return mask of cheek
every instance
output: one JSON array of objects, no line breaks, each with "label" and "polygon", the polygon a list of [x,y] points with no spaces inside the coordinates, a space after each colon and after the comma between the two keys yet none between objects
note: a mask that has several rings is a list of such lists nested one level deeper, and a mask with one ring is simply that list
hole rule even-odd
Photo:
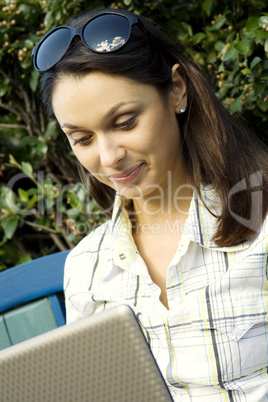
[{"label": "cheek", "polygon": [[91,151],[87,148],[86,147],[84,148],[78,145],[77,146],[71,147],[73,151],[75,156],[78,160],[89,172],[94,173],[95,170],[96,172],[97,164],[97,154]]}]

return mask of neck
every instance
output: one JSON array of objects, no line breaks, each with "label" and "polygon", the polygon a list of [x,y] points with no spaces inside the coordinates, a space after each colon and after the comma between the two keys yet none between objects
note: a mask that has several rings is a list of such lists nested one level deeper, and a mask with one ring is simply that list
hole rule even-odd
[{"label": "neck", "polygon": [[170,185],[165,191],[156,190],[148,196],[141,199],[133,199],[133,210],[131,218],[136,225],[151,224],[155,224],[164,225],[166,221],[173,222],[178,219],[183,222],[185,221],[188,215],[189,209],[193,194],[193,185],[186,183],[174,189],[171,182]]}]

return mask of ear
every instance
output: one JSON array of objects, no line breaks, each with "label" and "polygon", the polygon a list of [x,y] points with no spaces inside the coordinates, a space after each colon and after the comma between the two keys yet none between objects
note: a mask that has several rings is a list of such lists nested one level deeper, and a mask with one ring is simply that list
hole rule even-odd
[{"label": "ear", "polygon": [[175,64],[172,68],[172,79],[173,83],[172,94],[173,103],[175,110],[175,114],[180,114],[184,112],[187,108],[187,89],[185,81],[180,72],[179,73],[180,66],[179,64]]}]

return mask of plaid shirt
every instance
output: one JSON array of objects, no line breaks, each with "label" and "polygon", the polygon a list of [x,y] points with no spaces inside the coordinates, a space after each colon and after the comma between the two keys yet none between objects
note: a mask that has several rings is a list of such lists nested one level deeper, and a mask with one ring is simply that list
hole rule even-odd
[{"label": "plaid shirt", "polygon": [[[131,233],[131,226],[126,209],[122,205],[120,196],[116,197],[112,219],[102,225],[87,236],[72,250],[67,259],[65,270],[65,283],[67,322],[72,322],[76,320],[119,304],[127,304],[134,310],[157,362],[167,382],[174,401],[215,402],[259,402],[268,401],[268,327],[267,319],[268,303],[267,259],[268,255],[268,218],[264,223],[260,231],[249,241],[230,247],[218,247],[210,240],[215,231],[216,221],[195,194],[192,200],[188,218],[184,226],[183,235],[175,255],[169,266],[167,276],[167,291],[169,310],[159,301],[160,288],[152,282],[146,266],[137,249]],[[204,199],[217,209],[218,201],[217,195],[207,186],[202,189]]]}]

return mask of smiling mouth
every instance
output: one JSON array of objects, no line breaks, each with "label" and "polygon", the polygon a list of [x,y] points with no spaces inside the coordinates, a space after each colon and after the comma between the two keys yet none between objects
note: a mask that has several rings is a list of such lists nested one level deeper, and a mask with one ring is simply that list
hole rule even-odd
[{"label": "smiling mouth", "polygon": [[133,182],[137,177],[141,171],[144,166],[144,163],[142,163],[137,166],[133,168],[127,170],[120,174],[113,175],[109,176],[111,180],[117,183],[124,184],[129,184]]}]

